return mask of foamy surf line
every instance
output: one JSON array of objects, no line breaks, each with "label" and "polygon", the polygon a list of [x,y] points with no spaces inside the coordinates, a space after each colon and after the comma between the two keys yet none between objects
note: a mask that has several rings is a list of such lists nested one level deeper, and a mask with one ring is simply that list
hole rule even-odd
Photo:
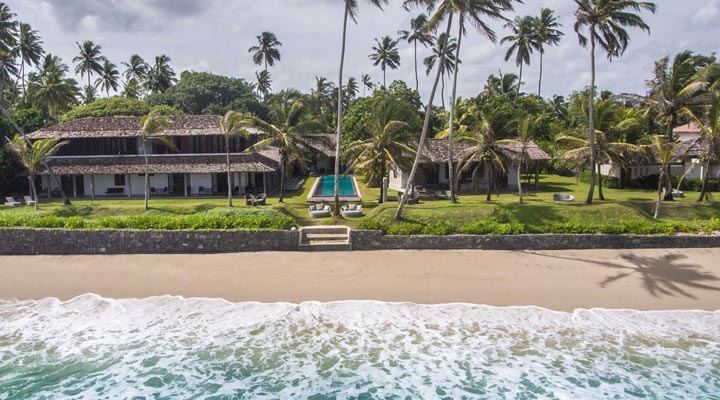
[{"label": "foamy surf line", "polygon": [[424,399],[447,398],[593,398],[624,397],[717,398],[720,394],[720,311],[651,311],[579,309],[569,313],[534,307],[497,307],[467,304],[424,305],[367,301],[284,303],[232,303],[224,300],[167,296],[116,300],[88,294],[64,302],[52,298],[41,300],[0,300],[0,399],[45,397],[50,398],[258,398],[403,398]]}]

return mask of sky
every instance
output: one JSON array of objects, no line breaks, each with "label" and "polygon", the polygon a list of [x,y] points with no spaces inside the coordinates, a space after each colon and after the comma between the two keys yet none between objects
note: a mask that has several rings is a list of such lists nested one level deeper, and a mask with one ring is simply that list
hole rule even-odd
[{"label": "sky", "polygon": [[[102,46],[102,53],[122,70],[121,62],[127,61],[132,54],[139,54],[149,62],[162,53],[168,55],[176,72],[189,70],[227,75],[255,81],[255,72],[262,68],[253,64],[248,48],[257,42],[256,36],[265,31],[274,32],[282,43],[282,61],[270,69],[274,91],[290,87],[308,92],[314,85],[314,78],[320,75],[337,82],[342,28],[343,0],[5,0],[18,19],[29,24],[40,32],[46,51],[59,55],[68,65],[78,52],[76,41],[91,40]],[[631,30],[631,43],[623,57],[610,62],[603,56],[598,57],[598,87],[618,93],[643,93],[655,60],[687,49],[706,54],[718,51],[717,40],[720,35],[720,0],[655,0],[659,11],[654,15],[645,12],[643,16],[652,29],[650,34],[637,30]],[[575,5],[573,0],[526,0],[507,16],[539,14],[541,7],[549,7],[558,13],[565,35],[560,45],[546,50],[543,81],[543,96],[566,95],[590,84],[589,51],[580,47],[573,28]],[[409,29],[410,20],[422,10],[404,11],[399,0],[394,0],[382,11],[372,7],[368,1],[359,0],[360,8],[357,25],[349,24],[345,76],[359,77],[369,73],[375,82],[382,82],[382,72],[368,58],[375,39],[388,35],[396,38],[398,30]],[[504,58],[508,45],[495,44],[471,28],[462,43],[458,95],[468,97],[478,95],[490,74],[519,72],[513,61],[505,62]],[[401,68],[387,71],[388,82],[400,78],[414,87],[413,51],[407,43],[400,43]],[[538,83],[539,59],[537,53],[523,73],[524,92],[536,92]],[[422,60],[430,51],[422,48],[418,55],[420,66],[420,90],[424,97],[429,91],[433,81],[424,74]],[[491,23],[500,39],[509,33],[500,20]]]}]

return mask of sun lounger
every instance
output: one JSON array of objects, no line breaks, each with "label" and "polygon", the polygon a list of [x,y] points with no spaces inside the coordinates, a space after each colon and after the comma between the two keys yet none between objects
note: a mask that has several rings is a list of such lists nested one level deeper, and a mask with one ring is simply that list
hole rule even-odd
[{"label": "sun lounger", "polygon": [[12,197],[6,197],[6,198],[5,206],[12,207],[22,206],[22,203],[17,201]]},{"label": "sun lounger", "polygon": [[256,199],[255,196],[249,193],[246,193],[244,196],[246,204],[246,206],[254,206],[255,204]]},{"label": "sun lounger", "polygon": [[31,205],[34,206],[36,202],[36,201],[31,198],[33,197],[28,196],[24,196],[24,200],[26,205],[31,206]]},{"label": "sun lounger", "polygon": [[267,197],[265,193],[260,193],[255,199],[255,205],[266,205],[266,199]]},{"label": "sun lounger", "polygon": [[357,218],[362,216],[363,214],[363,209],[362,205],[359,205],[351,204],[349,205],[345,205],[341,207],[341,215],[345,218]]},{"label": "sun lounger", "polygon": [[572,202],[575,200],[574,196],[567,194],[554,194],[553,197],[553,201],[558,202]]},{"label": "sun lounger", "polygon": [[331,213],[331,209],[329,205],[311,205],[309,208],[309,212],[311,217],[314,218],[323,218],[330,217]]}]

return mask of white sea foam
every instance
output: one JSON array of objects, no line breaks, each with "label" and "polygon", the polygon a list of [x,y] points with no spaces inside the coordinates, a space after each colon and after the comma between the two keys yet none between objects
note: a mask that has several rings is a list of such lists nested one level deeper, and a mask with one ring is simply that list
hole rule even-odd
[{"label": "white sea foam", "polygon": [[136,300],[114,300],[86,294],[66,302],[50,299],[38,301],[0,300],[0,399],[31,398],[228,398],[399,399],[547,398],[567,399],[586,398],[720,398],[720,312],[686,311],[651,312],[595,309],[564,313],[533,307],[502,308],[465,304],[428,306],[363,301],[353,302],[287,304],[234,303],[211,299],[189,299],[167,296]]}]

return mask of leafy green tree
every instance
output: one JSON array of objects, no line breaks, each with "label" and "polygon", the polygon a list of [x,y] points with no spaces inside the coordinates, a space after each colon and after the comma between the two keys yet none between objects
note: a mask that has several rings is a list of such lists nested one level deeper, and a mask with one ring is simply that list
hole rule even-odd
[{"label": "leafy green tree", "polygon": [[543,61],[545,49],[545,46],[551,46],[559,44],[564,34],[560,29],[563,26],[558,21],[552,9],[546,8],[542,8],[539,16],[535,17],[533,33],[535,38],[536,48],[540,54],[540,67],[538,87],[538,96],[541,96],[542,88],[543,66]]},{"label": "leafy green tree", "polygon": [[428,18],[423,12],[415,18],[411,19],[410,24],[410,30],[401,30],[397,32],[400,38],[413,46],[414,56],[415,82],[416,83],[415,90],[419,91],[418,63],[417,56],[418,44],[419,44],[426,48],[432,45],[434,41],[432,33],[427,28]]},{"label": "leafy green tree", "polygon": [[24,94],[26,89],[25,69],[25,65],[32,66],[38,66],[44,54],[44,51],[42,47],[42,42],[37,31],[32,29],[31,25],[24,23],[20,23],[18,31],[17,45],[13,51],[14,55],[18,57],[20,61],[20,73],[18,77],[22,83],[22,90]]},{"label": "leafy green tree", "polygon": [[397,45],[399,43],[388,36],[384,36],[381,40],[375,38],[376,45],[372,47],[373,53],[368,56],[373,62],[374,66],[380,66],[383,73],[383,86],[386,86],[386,68],[397,69],[400,65],[400,57]]},{"label": "leafy green tree", "polygon": [[253,60],[256,65],[260,65],[264,64],[264,70],[267,74],[268,66],[274,66],[275,62],[281,61],[281,54],[277,48],[283,44],[279,41],[274,33],[265,31],[260,34],[257,38],[258,44],[249,48],[247,51],[253,55]]},{"label": "leafy green tree", "polygon": [[141,84],[136,78],[132,78],[126,82],[124,86],[122,93],[121,91],[121,96],[127,98],[137,99],[141,98],[143,93],[143,89]]},{"label": "leafy green tree", "polygon": [[[588,113],[589,117],[589,147],[591,160],[590,164],[594,166],[596,162],[595,136],[594,121],[592,117],[595,113],[593,109],[595,103],[596,73],[596,66],[595,59],[597,46],[604,50],[610,60],[623,54],[629,43],[629,35],[625,28],[634,27],[649,32],[649,27],[640,16],[634,13],[644,9],[654,13],[656,9],[655,3],[630,0],[575,0],[578,6],[574,28],[581,46],[586,48],[590,44],[591,66],[591,78]],[[595,168],[591,168],[591,178],[586,204],[592,204],[596,180]]]},{"label": "leafy green tree", "polygon": [[149,172],[149,161],[147,149],[154,143],[160,144],[172,149],[175,148],[174,143],[167,137],[159,135],[170,126],[171,122],[156,112],[152,112],[141,119],[140,130],[142,142],[142,148],[145,165],[144,172],[144,209],[149,210],[149,195],[150,191]]},{"label": "leafy green tree", "polygon": [[103,70],[103,61],[105,61],[105,57],[101,53],[101,46],[95,44],[91,41],[83,41],[83,44],[76,43],[79,50],[79,55],[73,58],[73,62],[76,66],[74,71],[82,76],[80,77],[87,76],[87,86],[91,87],[91,77],[93,73],[101,74]]},{"label": "leafy green tree", "polygon": [[512,34],[505,37],[501,40],[501,44],[508,42],[512,44],[507,51],[505,57],[506,62],[515,55],[515,64],[520,68],[517,89],[515,96],[515,101],[518,98],[522,84],[523,66],[530,64],[530,57],[533,52],[534,48],[539,46],[534,35],[535,21],[534,17],[528,16],[522,17],[518,16],[512,21],[507,23],[506,27],[511,28]]},{"label": "leafy green tree", "polygon": [[149,68],[145,82],[145,86],[148,91],[155,93],[162,93],[169,89],[173,84],[177,82],[174,71],[169,64],[171,60],[167,55],[160,55],[155,58],[155,64]]},{"label": "leafy green tree", "polygon": [[64,143],[57,139],[46,139],[36,140],[31,144],[23,137],[19,135],[15,135],[12,139],[6,138],[6,145],[22,164],[28,172],[28,179],[32,192],[33,199],[35,200],[35,209],[37,210],[39,206],[39,199],[37,192],[35,181],[39,167],[44,163],[47,158],[55,154]]},{"label": "leafy green tree", "polygon": [[142,100],[119,97],[109,98],[99,99],[89,104],[78,106],[63,116],[62,122],[67,122],[78,119],[85,118],[110,117],[117,116],[143,116],[150,113],[152,107]]},{"label": "leafy green tree", "polygon": [[112,90],[117,91],[119,84],[119,73],[116,67],[113,63],[106,59],[105,59],[103,63],[103,67],[99,77],[95,82],[95,86],[100,88],[106,92],[107,97],[110,97],[109,92],[112,88]]}]

